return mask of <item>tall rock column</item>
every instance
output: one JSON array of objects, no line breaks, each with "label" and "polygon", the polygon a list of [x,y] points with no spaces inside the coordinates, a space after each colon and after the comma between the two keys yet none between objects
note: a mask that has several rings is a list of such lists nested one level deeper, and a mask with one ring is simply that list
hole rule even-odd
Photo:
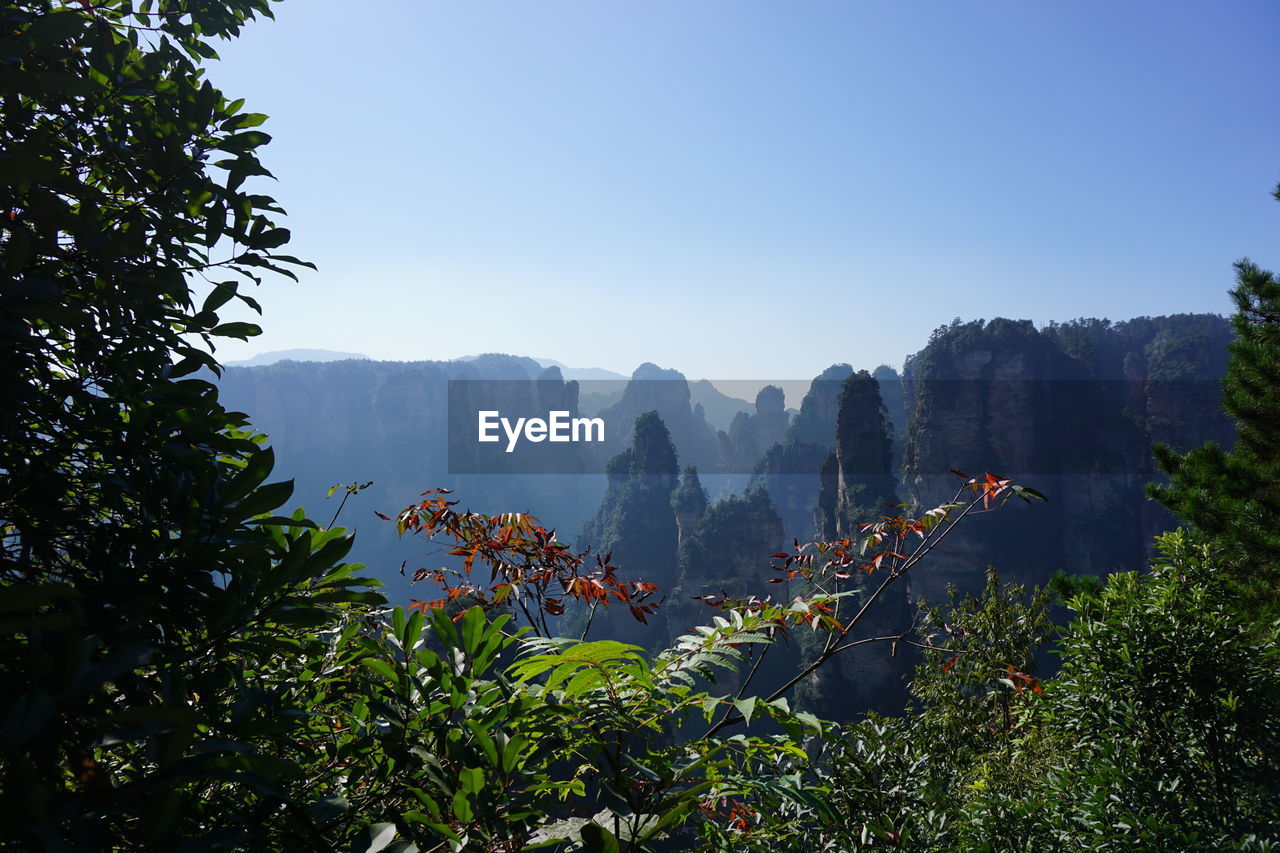
[{"label": "tall rock column", "polygon": [[[585,526],[579,545],[608,554],[628,579],[642,580],[657,584],[664,593],[669,592],[676,583],[678,529],[672,499],[678,480],[677,455],[661,416],[651,410],[635,419],[631,446],[611,459],[607,465],[608,487],[595,518]],[[632,626],[620,618],[610,619],[594,637],[607,636],[657,647],[667,642],[664,614],[661,609],[657,616],[650,619],[652,630],[646,631],[639,625]]]}]

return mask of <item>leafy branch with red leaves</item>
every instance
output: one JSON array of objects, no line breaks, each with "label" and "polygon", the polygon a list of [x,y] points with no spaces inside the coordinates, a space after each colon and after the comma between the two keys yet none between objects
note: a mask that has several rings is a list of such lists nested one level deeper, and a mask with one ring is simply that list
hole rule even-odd
[{"label": "leafy branch with red leaves", "polygon": [[[450,489],[433,489],[422,493],[423,500],[401,511],[395,519],[398,534],[416,534],[447,549],[447,555],[461,559],[461,568],[416,569],[412,577],[414,583],[429,581],[437,585],[444,595],[428,600],[411,599],[411,609],[426,610],[456,606],[458,619],[468,606],[479,606],[488,612],[508,606],[516,608],[536,632],[545,637],[554,636],[548,618],[564,615],[567,601],[577,601],[588,607],[588,616],[580,638],[585,641],[599,606],[622,605],[637,622],[647,624],[647,616],[654,614],[662,600],[654,600],[659,587],[643,580],[624,580],[611,562],[611,554],[592,555],[588,549],[576,552],[556,539],[555,532],[542,526],[537,517],[526,513],[486,514],[455,509],[459,501],[449,499]],[[472,576],[477,563],[489,569],[489,580],[479,584]]]},{"label": "leafy branch with red leaves", "polygon": [[[792,553],[773,554],[771,568],[780,574],[770,582],[789,582],[800,578],[815,593],[794,597],[787,606],[756,597],[740,600],[711,596],[697,597],[713,607],[758,612],[784,633],[788,624],[805,624],[814,630],[826,630],[824,643],[815,657],[763,700],[768,703],[781,697],[839,653],[865,644],[889,642],[895,650],[899,642],[925,649],[946,651],[912,638],[917,626],[913,623],[897,633],[853,639],[850,635],[865,619],[877,601],[891,586],[937,549],[964,518],[996,510],[1014,496],[1026,501],[1048,499],[1037,490],[1013,483],[1009,478],[988,473],[977,478],[952,470],[965,480],[951,500],[912,518],[902,514],[882,516],[880,521],[862,524],[860,542],[853,538],[805,543],[795,541]],[[881,578],[850,615],[840,613],[843,603],[859,593],[849,586],[856,572]],[[709,729],[708,736],[744,718],[731,710]],[[754,668],[738,691],[743,696],[759,667]]]},{"label": "leafy branch with red leaves", "polygon": [[[913,637],[918,629],[914,622],[891,634],[855,638],[854,633],[889,587],[936,550],[964,518],[996,510],[1011,498],[1047,500],[1040,492],[990,473],[975,478],[953,471],[965,480],[951,500],[912,518],[900,513],[862,524],[859,536],[832,541],[794,542],[793,552],[773,554],[771,568],[779,574],[772,582],[804,582],[807,592],[782,603],[754,596],[744,599],[705,595],[694,597],[713,607],[750,618],[749,635],[765,640],[762,657],[776,638],[801,625],[827,633],[818,654],[762,701],[776,701],[840,652],[874,643],[906,644],[934,651],[949,651]],[[421,501],[401,511],[394,520],[399,534],[419,535],[461,561],[460,568],[418,568],[411,580],[434,583],[443,595],[429,599],[411,599],[411,610],[456,609],[459,617],[471,605],[490,611],[514,607],[539,636],[553,638],[552,619],[564,615],[568,601],[588,607],[588,616],[579,641],[585,641],[598,608],[620,605],[641,624],[660,606],[656,584],[623,579],[610,556],[572,550],[529,513],[506,513],[495,515],[459,510],[448,488],[423,491]],[[731,707],[709,730],[709,735],[744,718]],[[880,579],[868,593],[851,584],[857,573]],[[760,667],[758,659],[737,691],[741,699]],[[702,640],[734,646],[733,638],[714,631]],[[477,564],[490,570],[486,581],[476,580]],[[860,599],[852,613],[842,613],[857,595]]]}]

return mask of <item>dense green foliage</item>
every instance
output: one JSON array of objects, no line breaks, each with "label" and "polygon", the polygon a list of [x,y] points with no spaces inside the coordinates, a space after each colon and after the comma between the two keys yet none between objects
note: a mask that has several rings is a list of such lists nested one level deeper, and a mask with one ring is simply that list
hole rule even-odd
[{"label": "dense green foliage", "polygon": [[762,489],[754,489],[741,496],[732,496],[716,503],[706,510],[689,530],[682,532],[678,558],[681,579],[688,593],[725,592],[739,598],[765,590],[769,578],[768,561],[761,558],[777,551],[783,544],[782,523],[767,492]]},{"label": "dense green foliage", "polygon": [[[87,4],[10,3],[4,9],[0,181],[3,245],[0,447],[0,721],[0,838],[47,849],[172,849],[270,845],[272,836],[306,837],[311,831],[310,803],[291,796],[312,760],[312,710],[324,697],[296,682],[294,665],[323,658],[331,644],[325,632],[342,610],[379,599],[357,588],[342,560],[351,540],[303,519],[269,517],[291,494],[288,483],[267,484],[274,456],[247,430],[243,416],[222,410],[212,385],[189,375],[215,363],[200,342],[257,334],[251,323],[220,323],[217,310],[240,293],[246,278],[294,259],[272,253],[289,238],[272,220],[276,204],[245,189],[246,179],[267,174],[257,159],[263,116],[247,113],[202,78],[198,62],[213,55],[211,39],[234,36],[246,20],[268,11],[264,0],[179,4],[161,1],[144,14],[125,1]],[[212,283],[197,303],[188,280],[198,273]]]},{"label": "dense green foliage", "polygon": [[1050,635],[1045,598],[990,584],[984,595],[934,614],[935,642],[911,687],[917,704],[905,717],[869,721],[829,732],[822,762],[806,775],[806,789],[821,798],[818,809],[767,796],[751,804],[770,817],[740,841],[743,849],[1034,851],[1270,850],[1280,836],[1280,741],[1272,724],[1280,710],[1280,633],[1274,625],[1261,634],[1237,614],[1209,549],[1178,532],[1161,537],[1162,558],[1147,577],[1132,573],[1113,576],[1097,596],[1072,602],[1079,616],[1059,637],[1062,670],[1044,683],[1029,674],[1035,648]]},{"label": "dense green foliage", "polygon": [[1234,575],[1240,591],[1253,606],[1273,609],[1280,586],[1280,491],[1280,279],[1245,259],[1236,264],[1237,285],[1231,293],[1237,308],[1233,323],[1238,338],[1229,345],[1230,361],[1223,387],[1223,406],[1237,423],[1237,441],[1229,451],[1211,442],[1182,455],[1165,446],[1156,447],[1157,460],[1172,482],[1151,487],[1151,494],[1209,537],[1225,552],[1228,570]]}]

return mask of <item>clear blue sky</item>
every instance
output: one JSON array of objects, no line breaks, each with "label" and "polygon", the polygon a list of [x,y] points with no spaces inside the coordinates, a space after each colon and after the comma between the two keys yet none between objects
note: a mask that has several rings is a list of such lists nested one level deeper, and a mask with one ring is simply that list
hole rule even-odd
[{"label": "clear blue sky", "polygon": [[271,115],[265,161],[281,181],[269,190],[289,209],[294,252],[320,265],[297,286],[281,279],[261,289],[265,336],[218,351],[227,360],[290,346],[353,350],[386,359],[438,359],[499,350],[627,372],[646,359],[710,378],[805,378],[834,362],[897,364],[951,318],[1007,316],[1037,321],[1228,310],[1233,260],[1243,256],[1280,268],[1280,206],[1269,196],[1280,175],[1280,3],[1258,2],[919,2],[688,0],[449,2],[290,0],[223,49],[209,76],[226,92]]}]

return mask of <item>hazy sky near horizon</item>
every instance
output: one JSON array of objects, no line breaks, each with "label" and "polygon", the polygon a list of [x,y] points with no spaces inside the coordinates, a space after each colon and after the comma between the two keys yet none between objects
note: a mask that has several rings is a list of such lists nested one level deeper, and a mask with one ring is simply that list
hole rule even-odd
[{"label": "hazy sky near horizon", "polygon": [[340,3],[333,0],[289,0],[221,51],[209,77],[229,95],[270,116],[264,162],[280,180],[267,189],[289,210],[290,252],[316,262],[320,271],[261,287],[263,337],[218,348],[224,361],[293,346],[355,351],[386,360],[446,359],[481,352],[508,352],[628,373],[643,360],[711,378],[809,378],[833,362],[898,365],[952,317],[1057,320],[1230,310],[1231,262],[1246,255],[1268,268],[1280,267],[1280,206],[1269,195],[1280,177],[1280,5],[1273,2],[920,2],[709,0]]}]

